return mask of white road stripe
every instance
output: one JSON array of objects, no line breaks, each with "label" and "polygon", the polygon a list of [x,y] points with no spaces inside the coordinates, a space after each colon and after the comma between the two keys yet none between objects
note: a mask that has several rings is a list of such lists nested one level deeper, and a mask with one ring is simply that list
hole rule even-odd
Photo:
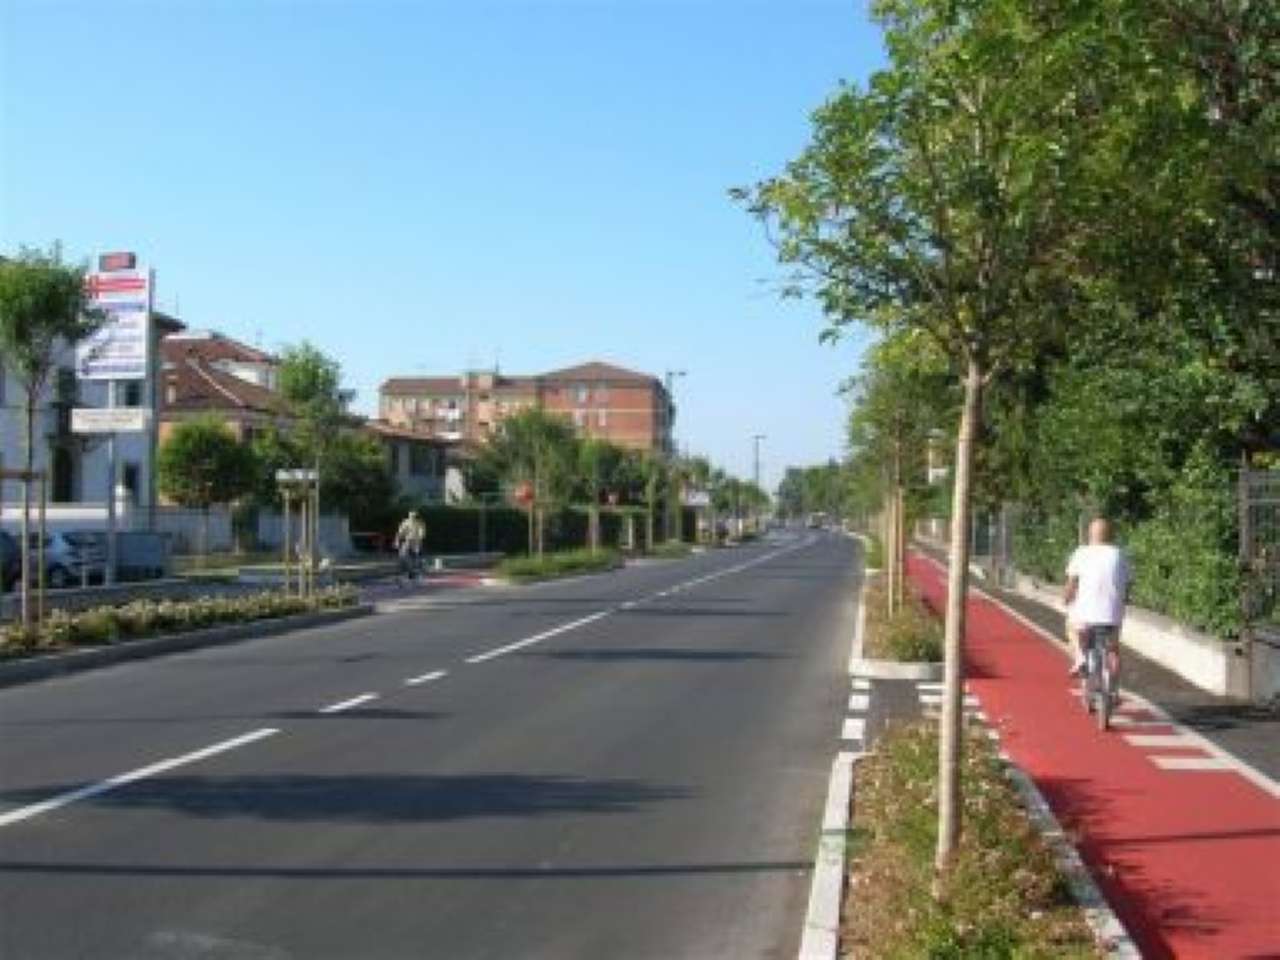
[{"label": "white road stripe", "polygon": [[365,693],[320,709],[319,712],[323,714],[333,714],[341,712],[378,698],[378,694],[374,693]]},{"label": "white road stripe", "polygon": [[1139,718],[1123,715],[1112,715],[1111,722],[1113,726],[1122,727],[1140,728],[1153,727],[1169,727],[1170,724],[1168,720]]},{"label": "white road stripe", "polygon": [[850,696],[848,703],[848,709],[853,712],[865,712],[869,707],[869,694],[861,693],[855,693]]},{"label": "white road stripe", "polygon": [[599,620],[611,614],[613,610],[604,610],[558,626],[528,638],[467,658],[465,662],[469,664],[478,664],[537,643],[541,641]]},{"label": "white road stripe", "polygon": [[869,678],[863,677],[858,677],[853,679],[852,684],[852,689],[861,692],[870,691],[871,687],[871,682]]},{"label": "white road stripe", "polygon": [[1189,737],[1179,733],[1172,734],[1125,734],[1124,739],[1133,746],[1142,747],[1175,748],[1183,747],[1190,748],[1198,748],[1198,744]]},{"label": "white road stripe", "polygon": [[865,741],[865,735],[866,721],[862,718],[845,718],[842,729],[842,740]]},{"label": "white road stripe", "polygon": [[1219,758],[1211,757],[1153,756],[1149,758],[1162,769],[1188,771],[1224,771],[1235,772],[1233,766]]},{"label": "white road stripe", "polygon": [[447,675],[447,671],[443,670],[437,670],[415,677],[404,680],[405,684],[410,686],[423,684],[440,679]]},{"label": "white road stripe", "polygon": [[44,801],[7,812],[0,816],[0,828],[41,815],[71,804],[173,769],[180,766],[196,762],[259,740],[279,732],[278,728],[264,728],[178,757],[165,760],[65,793],[50,798]]}]

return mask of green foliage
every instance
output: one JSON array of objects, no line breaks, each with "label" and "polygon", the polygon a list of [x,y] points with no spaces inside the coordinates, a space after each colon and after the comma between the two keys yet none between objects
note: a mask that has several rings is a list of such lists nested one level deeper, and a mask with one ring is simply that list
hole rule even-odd
[{"label": "green foliage", "polygon": [[257,465],[252,449],[236,438],[232,431],[216,418],[209,417],[179,423],[157,453],[158,484],[163,495],[184,507],[206,509],[214,504],[232,502],[251,491]]},{"label": "green foliage", "polygon": [[863,534],[866,552],[864,559],[864,570],[878,570],[883,568],[885,558],[883,545],[879,537],[869,534]]},{"label": "green foliage", "polygon": [[887,600],[884,576],[877,576],[869,582],[863,594],[863,601],[866,606],[866,617],[863,644],[864,655],[868,658],[915,663],[937,663],[943,661],[943,635],[941,622],[917,594],[909,590],[904,594],[904,602],[891,616],[887,615]]},{"label": "green foliage", "polygon": [[1096,956],[1092,936],[1048,847],[1029,820],[989,741],[971,731],[964,752],[964,832],[940,899],[932,895],[937,799],[937,725],[930,722],[891,728],[856,772],[853,828],[858,839],[850,868],[854,880],[846,903],[845,954],[858,960],[915,960],[919,958],[1087,958]]},{"label": "green foliage", "polygon": [[338,609],[354,605],[359,597],[354,587],[344,585],[319,591],[313,600],[272,592],[232,597],[204,597],[187,601],[159,600],[137,600],[121,606],[96,608],[78,613],[51,611],[40,632],[26,631],[17,623],[0,630],[0,657],[24,656],[34,652],[80,646],[93,646],[163,634],[180,633],[219,625],[282,617],[316,610]]},{"label": "green foliage", "polygon": [[497,575],[516,582],[527,582],[608,570],[621,566],[620,556],[614,551],[604,550],[594,552],[583,549],[558,552],[549,552],[540,557],[522,557],[508,558],[498,565],[495,571]]},{"label": "green foliage", "polygon": [[88,310],[84,286],[84,269],[62,263],[60,249],[56,246],[47,253],[30,249],[22,249],[16,257],[0,259],[0,349],[8,366],[17,373],[29,395],[34,397],[44,385],[54,362],[54,353],[59,343],[74,344],[95,331],[105,318],[101,312]]}]

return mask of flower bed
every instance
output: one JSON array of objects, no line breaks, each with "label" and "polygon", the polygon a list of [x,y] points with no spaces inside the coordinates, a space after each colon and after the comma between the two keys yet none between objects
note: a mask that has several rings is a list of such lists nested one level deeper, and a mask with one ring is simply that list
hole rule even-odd
[{"label": "flower bed", "polygon": [[357,602],[357,591],[348,585],[320,590],[314,598],[306,599],[278,592],[267,592],[235,597],[204,597],[187,601],[160,600],[137,600],[120,606],[96,608],[74,613],[54,610],[37,631],[25,632],[20,624],[9,624],[0,629],[0,658],[9,658],[86,646],[97,646],[158,635],[182,633],[214,626],[277,618],[320,610],[342,609]]}]

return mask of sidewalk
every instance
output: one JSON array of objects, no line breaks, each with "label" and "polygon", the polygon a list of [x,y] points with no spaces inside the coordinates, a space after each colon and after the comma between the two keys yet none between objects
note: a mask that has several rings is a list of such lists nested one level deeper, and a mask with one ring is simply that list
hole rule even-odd
[{"label": "sidewalk", "polygon": [[[1062,645],[1025,620],[984,596],[970,595],[964,671],[969,685],[1013,760],[1037,783],[1125,926],[1148,958],[1280,958],[1280,786],[1197,738],[1139,695],[1126,693],[1113,731],[1101,734],[1081,708]],[[942,566],[921,554],[909,556],[908,575],[935,608],[943,609],[946,586]],[[1049,634],[1060,636],[1060,622]]]}]

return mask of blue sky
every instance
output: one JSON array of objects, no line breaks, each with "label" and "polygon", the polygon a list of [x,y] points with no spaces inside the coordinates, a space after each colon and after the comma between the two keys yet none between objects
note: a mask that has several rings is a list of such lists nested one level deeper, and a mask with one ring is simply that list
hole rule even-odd
[{"label": "blue sky", "polygon": [[361,411],[373,412],[378,382],[392,374],[454,373],[469,365],[532,373],[597,358],[654,373],[687,370],[677,387],[677,440],[745,477],[751,472],[751,433],[764,433],[762,472],[771,486],[786,467],[841,453],[844,413],[836,388],[857,366],[857,344],[819,345],[821,318],[813,304],[780,303],[768,282],[779,274],[759,226],[727,199],[726,190],[776,172],[806,142],[809,113],[843,80],[860,80],[883,61],[878,35],[861,0],[463,0],[455,2],[75,2],[0,0],[0,251],[60,240],[76,260],[103,249],[135,249],[155,267],[160,304],[189,322],[272,348],[306,338],[340,360]]}]

